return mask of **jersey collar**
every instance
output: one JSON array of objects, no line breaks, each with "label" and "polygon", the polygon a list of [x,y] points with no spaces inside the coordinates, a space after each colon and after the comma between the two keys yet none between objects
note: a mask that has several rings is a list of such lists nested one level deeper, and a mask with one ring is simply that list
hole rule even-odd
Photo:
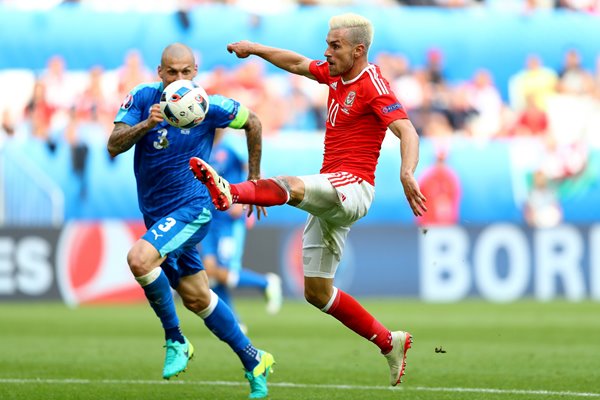
[{"label": "jersey collar", "polygon": [[369,63],[367,67],[366,67],[354,78],[348,81],[344,81],[344,79],[342,78],[340,78],[341,81],[344,85],[353,83],[357,81],[368,69],[372,69],[376,67],[374,65]]}]

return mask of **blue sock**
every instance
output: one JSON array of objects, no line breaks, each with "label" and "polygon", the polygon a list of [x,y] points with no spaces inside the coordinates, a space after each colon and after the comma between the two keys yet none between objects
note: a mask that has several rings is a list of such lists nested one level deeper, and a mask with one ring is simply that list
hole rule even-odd
[{"label": "blue sock", "polygon": [[220,284],[215,285],[212,289],[227,306],[229,307],[236,318],[237,321],[240,322],[240,319],[235,310],[233,304],[233,300],[228,288],[224,285]]},{"label": "blue sock", "polygon": [[267,280],[264,275],[248,269],[243,268],[239,272],[239,279],[237,287],[255,287],[260,289],[265,290],[267,286]]},{"label": "blue sock", "polygon": [[259,363],[258,351],[240,329],[237,321],[231,310],[224,301],[219,299],[215,309],[204,320],[205,325],[221,340],[227,343],[239,357],[244,367],[248,371],[252,371]]},{"label": "blue sock", "polygon": [[162,270],[159,276],[151,283],[142,287],[151,306],[160,320],[165,331],[165,340],[169,339],[182,343],[186,342],[185,341],[179,327],[179,320],[176,311],[171,290],[168,279]]}]

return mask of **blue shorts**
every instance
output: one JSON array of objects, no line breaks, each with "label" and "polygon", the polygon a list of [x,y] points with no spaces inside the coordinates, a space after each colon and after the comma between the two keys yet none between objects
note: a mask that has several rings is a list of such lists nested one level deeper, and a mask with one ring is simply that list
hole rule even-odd
[{"label": "blue shorts", "polygon": [[146,226],[150,226],[142,238],[154,246],[161,255],[167,257],[161,266],[169,280],[171,287],[176,288],[181,277],[192,275],[204,269],[201,259],[195,247],[206,235],[212,218],[210,211],[203,207],[200,212],[197,207],[190,206],[181,208],[156,221],[146,221]]},{"label": "blue shorts", "polygon": [[219,265],[233,271],[239,271],[242,267],[242,262],[246,231],[245,220],[242,218],[234,221],[218,220],[213,220],[210,230],[204,239],[201,244],[201,252],[203,256],[212,256],[216,258]]}]

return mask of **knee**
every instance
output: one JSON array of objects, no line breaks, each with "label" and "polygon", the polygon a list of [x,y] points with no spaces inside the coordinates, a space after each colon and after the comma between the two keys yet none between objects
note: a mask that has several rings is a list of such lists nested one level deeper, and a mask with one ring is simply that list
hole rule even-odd
[{"label": "knee", "polygon": [[305,284],[304,296],[308,303],[309,303],[315,307],[321,309],[326,306],[329,301],[330,297],[323,291],[318,290]]},{"label": "knee", "polygon": [[142,252],[133,247],[127,254],[127,263],[130,269],[134,276],[143,276],[150,272],[150,271],[146,266],[147,263],[144,262],[144,257]]},{"label": "knee", "polygon": [[273,179],[283,188],[287,191],[289,195],[289,199],[288,204],[293,205],[297,205],[303,200],[305,192],[305,188],[304,183],[301,179],[297,177],[287,176],[278,176]]}]

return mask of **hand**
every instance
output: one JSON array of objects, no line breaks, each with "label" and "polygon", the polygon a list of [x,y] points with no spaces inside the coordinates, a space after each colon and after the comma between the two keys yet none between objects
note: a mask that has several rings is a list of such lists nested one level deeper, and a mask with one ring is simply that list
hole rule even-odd
[{"label": "hand", "polygon": [[427,210],[425,204],[426,200],[425,196],[421,192],[419,186],[413,175],[407,175],[400,178],[404,189],[405,195],[413,212],[414,216],[422,216]]},{"label": "hand", "polygon": [[254,208],[255,206],[256,208],[256,217],[259,221],[261,217],[261,213],[265,217],[269,216],[268,215],[266,208],[262,206],[248,205],[244,205],[244,209],[247,209],[247,217],[249,217],[253,214]]},{"label": "hand", "polygon": [[160,105],[158,104],[153,104],[150,109],[150,112],[148,117],[146,120],[146,126],[148,130],[149,130],[153,128],[158,124],[164,121],[164,119],[160,110]]},{"label": "hand", "polygon": [[228,44],[227,49],[229,53],[234,53],[239,58],[246,58],[252,54],[251,50],[252,46],[251,42],[244,40],[237,42]]}]

